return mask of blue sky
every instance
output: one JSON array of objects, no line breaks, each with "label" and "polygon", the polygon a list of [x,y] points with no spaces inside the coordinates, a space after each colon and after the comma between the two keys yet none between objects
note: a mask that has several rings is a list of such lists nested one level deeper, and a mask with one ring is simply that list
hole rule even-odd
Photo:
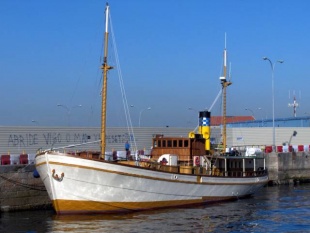
[{"label": "blue sky", "polygon": [[[228,62],[231,66],[231,77],[233,84],[227,91],[227,115],[252,115],[246,108],[253,110],[256,119],[272,117],[271,67],[268,61],[263,61],[262,57],[267,56],[271,61],[284,60],[283,64],[275,64],[275,117],[293,117],[293,109],[288,107],[288,103],[292,103],[294,90],[300,106],[297,110],[297,116],[305,116],[305,112],[310,113],[309,70],[309,34],[310,22],[309,17],[310,1],[266,0],[253,1],[239,0],[159,0],[155,1],[141,0],[109,0],[113,27],[128,104],[135,106],[129,109],[134,127],[138,125],[141,110],[151,107],[151,110],[145,110],[141,116],[141,126],[152,126],[191,127],[197,124],[197,112],[188,109],[202,110],[210,107],[221,88],[219,78],[222,72],[222,58],[226,32],[227,38]],[[0,125],[13,125],[70,126],[100,126],[100,99],[102,43],[104,28],[104,15],[105,1],[97,0],[86,1],[82,0],[52,1],[26,0],[2,0],[0,4],[1,55],[0,68],[1,89],[0,94]],[[125,126],[125,121],[118,82],[117,69],[109,72],[108,109],[107,126]],[[219,100],[212,110],[212,115],[222,114]],[[116,64],[111,47],[109,55],[109,64],[113,66]],[[70,111],[56,105],[65,105]]]}]

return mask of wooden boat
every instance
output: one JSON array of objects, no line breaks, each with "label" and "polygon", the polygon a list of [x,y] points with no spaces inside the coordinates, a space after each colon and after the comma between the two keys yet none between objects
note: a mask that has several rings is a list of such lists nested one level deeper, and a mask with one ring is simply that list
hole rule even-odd
[{"label": "wooden boat", "polygon": [[[105,128],[107,73],[111,68],[107,63],[108,22],[109,6],[106,6],[106,25],[104,59],[103,65],[102,116],[101,151],[82,151],[73,154],[59,149],[55,150],[51,149],[38,152],[35,159],[36,168],[46,188],[57,214],[119,213],[123,212],[201,204],[217,201],[231,200],[252,195],[264,186],[268,181],[268,176],[263,157],[251,156],[231,156],[221,151],[217,153],[210,145],[210,119],[211,113],[207,111],[200,111],[199,116],[199,127],[198,132],[190,132],[188,138],[168,137],[157,135],[153,138],[153,146],[150,159],[142,160],[131,159],[119,160],[117,156],[117,152],[113,152],[114,157],[111,161],[105,160]],[[227,78],[220,78],[224,91],[228,85]],[[224,148],[226,147],[224,138]]]}]

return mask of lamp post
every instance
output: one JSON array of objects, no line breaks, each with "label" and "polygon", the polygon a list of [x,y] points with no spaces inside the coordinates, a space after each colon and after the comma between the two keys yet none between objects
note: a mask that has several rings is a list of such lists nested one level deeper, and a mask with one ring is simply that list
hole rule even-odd
[{"label": "lamp post", "polygon": [[[188,110],[191,111],[196,112],[194,113],[199,114],[199,111],[194,108],[190,107],[188,107]],[[191,121],[188,121],[188,123],[191,123]]]},{"label": "lamp post", "polygon": [[[275,151],[275,121],[274,123],[275,117],[275,105],[274,101],[275,103],[274,92],[274,72],[275,64],[277,63],[273,63],[268,57],[263,57],[263,60],[268,60],[270,64],[271,68],[272,87],[272,113],[273,129],[273,151]],[[285,61],[281,60],[277,60],[278,63],[282,63]]]},{"label": "lamp post", "polygon": [[[261,112],[261,116],[262,126],[263,128],[263,121],[264,117],[263,116],[263,112]],[[256,109],[261,110],[263,109],[260,107]]]},{"label": "lamp post", "polygon": [[139,128],[141,124],[140,125],[141,121],[141,117],[142,113],[146,110],[151,110],[151,107],[146,108],[148,109],[143,109],[140,111],[139,118]]},{"label": "lamp post", "polygon": [[250,109],[246,108],[245,110],[247,110],[251,112],[252,113],[252,117],[254,118],[255,121],[254,112]]},{"label": "lamp post", "polygon": [[38,122],[36,120],[32,120],[31,122],[37,125],[38,125]]},{"label": "lamp post", "polygon": [[63,108],[67,111],[68,125],[69,127],[70,123],[71,111],[71,109],[79,107],[82,107],[81,103],[80,105],[76,105],[70,108],[69,108],[65,105],[61,104],[57,104],[58,107],[62,107]]}]

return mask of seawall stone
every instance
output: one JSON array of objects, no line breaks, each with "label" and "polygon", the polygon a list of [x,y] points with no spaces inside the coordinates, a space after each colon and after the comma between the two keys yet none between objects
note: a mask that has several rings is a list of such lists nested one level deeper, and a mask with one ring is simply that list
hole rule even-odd
[{"label": "seawall stone", "polygon": [[28,165],[10,165],[0,166],[0,200],[1,212],[8,211],[24,210],[39,209],[49,209],[53,207],[41,179],[33,177],[33,172],[36,167],[32,164]]},{"label": "seawall stone", "polygon": [[271,183],[278,184],[286,184],[298,182],[308,182],[310,178],[310,158],[309,153],[305,152],[292,152],[288,153],[273,153],[265,154],[266,158],[266,165],[269,171],[269,178]]}]

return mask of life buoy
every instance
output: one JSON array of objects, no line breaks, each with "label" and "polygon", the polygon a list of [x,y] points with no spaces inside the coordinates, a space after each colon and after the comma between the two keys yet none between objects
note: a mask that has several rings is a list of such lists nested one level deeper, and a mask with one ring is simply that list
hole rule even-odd
[{"label": "life buoy", "polygon": [[199,156],[196,156],[195,160],[195,164],[196,166],[200,166],[200,160]]}]

